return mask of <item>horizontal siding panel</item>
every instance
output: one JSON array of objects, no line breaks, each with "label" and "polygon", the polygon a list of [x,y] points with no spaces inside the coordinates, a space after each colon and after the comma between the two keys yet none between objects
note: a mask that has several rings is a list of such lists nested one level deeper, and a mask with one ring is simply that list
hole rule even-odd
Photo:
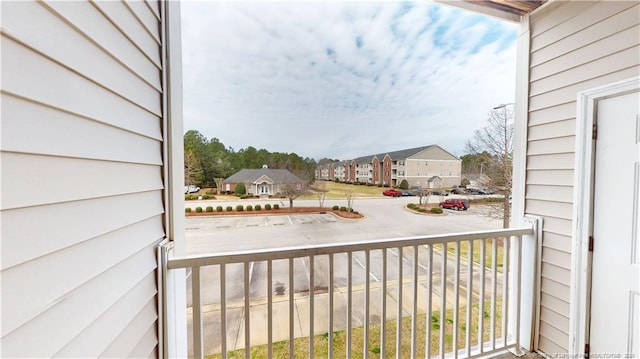
[{"label": "horizontal siding panel", "polygon": [[[30,155],[4,152],[0,156],[3,168],[10,168],[15,169],[12,176],[2,179],[2,209],[8,209],[110,196],[139,192],[153,191],[163,189],[161,167],[153,165],[142,165],[128,163]],[[15,191],[14,188],[37,188],[39,191]]]},{"label": "horizontal siding panel", "polygon": [[30,2],[9,2],[2,7],[7,16],[3,20],[3,30],[9,33],[20,42],[32,48],[36,48],[40,52],[97,83],[126,98],[156,115],[161,117],[161,93],[139,77],[132,76],[131,71],[75,29],[52,14],[49,10],[38,3]]},{"label": "horizontal siding panel", "polygon": [[622,70],[575,84],[542,94],[530,97],[530,108],[533,110],[549,107],[562,103],[568,103],[576,100],[578,92],[606,84],[619,81],[639,75],[640,71],[636,65]]},{"label": "horizontal siding panel", "polygon": [[604,38],[608,37],[626,29],[637,25],[640,20],[640,12],[637,5],[624,11],[614,15],[581,31],[566,37],[549,45],[540,44],[541,48],[531,51],[531,56],[530,65],[535,66],[555,58],[564,54],[569,53]]},{"label": "horizontal siding panel", "polygon": [[556,355],[559,353],[567,353],[566,345],[562,346],[559,345],[548,338],[540,334],[538,345],[538,350],[542,352],[551,356],[555,354]]},{"label": "horizontal siding panel", "polygon": [[144,2],[147,6],[158,19],[159,21],[160,19],[160,14],[159,3],[158,1],[150,0],[144,0]]},{"label": "horizontal siding panel", "polygon": [[2,211],[2,217],[3,221],[1,229],[2,242],[1,265],[3,270],[19,264],[80,243],[89,238],[95,238],[116,230],[164,214],[161,191],[146,192],[81,201],[68,202],[50,205]]},{"label": "horizontal siding panel", "polygon": [[568,317],[570,309],[570,304],[553,296],[549,295],[545,293],[541,293],[541,306],[549,309]]},{"label": "horizontal siding panel", "polygon": [[544,217],[551,217],[567,219],[571,219],[572,205],[567,203],[546,201],[534,200],[528,199],[525,204],[525,211],[528,213]]},{"label": "horizontal siding panel", "polygon": [[[3,357],[51,357],[75,337],[88,325],[129,292],[144,278],[156,270],[156,252],[154,246],[150,246],[135,254],[127,253],[130,257],[107,271],[61,298],[45,310],[34,320],[30,321],[3,337]],[[112,247],[109,251],[117,251],[116,247]]]},{"label": "horizontal siding panel", "polygon": [[530,170],[570,170],[574,168],[575,159],[573,153],[560,153],[558,154],[538,155],[528,156],[527,159],[528,163],[527,168]]},{"label": "horizontal siding panel", "polygon": [[[107,358],[124,358],[135,357],[133,358],[145,357],[151,352],[156,343],[156,338],[149,337],[149,329],[155,332],[157,305],[155,301],[151,299],[143,309],[129,324],[103,353],[98,357]],[[143,355],[132,355],[138,350],[145,351],[147,349]],[[153,345],[148,341],[153,340]]]},{"label": "horizontal siding panel", "polygon": [[[3,292],[3,306],[16,309],[3,313],[2,329],[4,333],[9,333],[38,315],[41,311],[57,301],[68,296],[72,291],[123,261],[129,256],[147,247],[151,244],[159,242],[164,235],[162,228],[162,216],[156,217],[81,243],[61,251],[57,251],[3,271],[2,270],[3,288],[10,289],[9,293]],[[33,278],[32,273],[39,273]]]},{"label": "horizontal siding panel", "polygon": [[89,2],[73,1],[68,2],[64,1],[51,1],[43,4],[77,28],[90,39],[110,53],[112,57],[116,58],[132,70],[138,76],[142,78],[159,91],[162,89],[161,82],[161,72],[157,65],[149,59],[130,41],[119,31],[112,24],[98,9]]},{"label": "horizontal siding panel", "polygon": [[543,224],[543,232],[550,232],[558,234],[563,235],[570,238],[572,234],[572,219],[563,219],[559,218],[545,217]]},{"label": "horizontal siding panel", "polygon": [[561,104],[556,105],[542,109],[532,111],[529,113],[529,117],[528,126],[534,126],[564,120],[575,120],[576,114],[576,105],[575,101],[569,103]]},{"label": "horizontal siding panel", "polygon": [[156,139],[161,140],[161,122],[159,117],[110,91],[42,56],[2,35],[2,65],[3,81],[2,85],[4,91],[93,119]]},{"label": "horizontal siding panel", "polygon": [[[579,83],[589,79],[598,77],[625,69],[637,67],[640,63],[639,49],[637,45],[627,49],[591,62],[565,70],[559,73],[530,83],[530,95],[534,96]],[[636,34],[640,33],[640,26],[637,26],[632,29]]]},{"label": "horizontal siding panel", "polygon": [[[635,5],[633,2],[612,2],[608,4],[591,2],[593,5],[579,12],[573,12],[577,15],[567,19],[554,27],[552,31],[547,31],[533,35],[531,41],[531,50],[536,51],[545,46],[552,44],[587,28],[629,8]],[[575,5],[571,7],[575,8]]]},{"label": "horizontal siding panel", "polygon": [[528,129],[528,133],[527,135],[529,140],[538,140],[550,138],[573,136],[575,135],[575,130],[576,126],[575,119],[571,117],[571,119],[564,120],[537,125],[531,126]]},{"label": "horizontal siding panel", "polygon": [[574,170],[528,170],[527,173],[527,184],[536,185],[547,185],[568,186],[572,186],[574,182],[573,179]]},{"label": "horizontal siding panel", "polygon": [[[133,358],[146,358],[151,356],[156,350],[158,342],[157,337],[157,323],[153,322],[149,327],[147,331],[137,344],[133,351],[129,355],[128,357]],[[152,304],[155,306],[155,303],[149,303]]]},{"label": "horizontal siding panel", "polygon": [[608,56],[638,45],[640,41],[638,35],[638,25],[627,29],[608,37],[595,42],[585,47],[579,48],[574,51],[560,56],[544,63],[538,65],[531,68],[530,75],[530,80],[535,81],[553,75],[558,74],[567,69],[572,69],[577,66],[591,62]]},{"label": "horizontal siding panel", "polygon": [[161,40],[159,35],[160,33],[159,29],[160,21],[149,7],[142,1],[129,1],[124,3],[135,16],[148,32],[150,36],[152,36],[158,45],[160,47]]},{"label": "horizontal siding panel", "polygon": [[552,354],[567,353],[568,338],[568,334],[555,327],[550,323],[541,320],[539,331],[540,329],[540,335],[548,340],[554,344],[549,345],[550,349],[558,351],[550,352],[548,353]]},{"label": "horizontal siding panel", "polygon": [[547,201],[551,201],[567,203],[572,203],[573,199],[573,187],[567,186],[541,185],[526,185],[526,199]]},{"label": "horizontal siding panel", "polygon": [[[156,309],[151,313],[147,313],[150,300],[155,306],[156,278],[155,273],[151,272],[137,285],[128,293],[119,300],[86,328],[60,351],[55,354],[55,357],[65,358],[78,357],[87,357],[96,358],[119,336],[123,329],[127,327],[133,319],[131,313],[139,313],[139,315],[148,315],[153,322],[157,318]],[[103,346],[98,346],[94,343],[99,343]],[[140,354],[136,357],[143,357]]]},{"label": "horizontal siding panel", "polygon": [[542,276],[541,281],[541,292],[548,294],[557,298],[564,301],[569,302],[570,298],[570,289],[568,284],[563,284],[549,279]]},{"label": "horizontal siding panel", "polygon": [[0,147],[4,151],[93,159],[108,160],[142,164],[162,165],[162,143],[157,140],[110,126],[20,98],[6,94],[0,94],[2,123],[2,129]]},{"label": "horizontal siding panel", "polygon": [[576,16],[578,12],[583,11],[593,5],[593,2],[581,1],[577,1],[573,3],[568,2],[553,2],[544,4],[545,6],[536,10],[530,20],[531,28],[531,36],[537,36],[547,31],[552,30],[564,22]]},{"label": "horizontal siding panel", "polygon": [[[571,262],[571,254],[563,251],[559,251],[552,248],[546,247],[542,247],[542,258],[543,266],[542,270],[544,274],[544,270],[545,264],[551,264],[558,267],[563,269],[570,270]],[[554,276],[548,276],[550,277],[543,276],[546,278],[551,279],[564,284],[569,285],[569,277],[565,282],[564,278],[557,278]]]},{"label": "horizontal siding panel", "polygon": [[[549,263],[545,263],[541,269],[542,275],[543,277],[557,281],[561,283],[570,283],[570,270],[568,269],[559,267],[555,265]],[[562,252],[565,254],[569,254],[570,253]]]},{"label": "horizontal siding panel", "polygon": [[[540,314],[540,318],[542,322],[549,323],[552,327],[557,329],[566,334],[569,328],[569,318],[561,314],[543,307]],[[562,342],[568,341],[568,335],[566,339],[561,341]],[[550,334],[548,332],[544,334]]]},{"label": "horizontal siding panel", "polygon": [[552,138],[548,139],[534,140],[528,142],[527,155],[541,155],[563,153],[573,153],[575,150],[575,136],[568,136],[566,137]]},{"label": "horizontal siding panel", "polygon": [[544,231],[543,242],[543,247],[549,248],[560,251],[570,254],[572,250],[572,244],[571,237],[551,232]]},{"label": "horizontal siding panel", "polygon": [[156,40],[144,27],[136,18],[132,12],[120,1],[92,2],[92,4],[98,8],[124,35],[134,43],[137,48],[144,53],[146,57],[152,61],[158,69],[161,69],[160,52],[160,45]]}]

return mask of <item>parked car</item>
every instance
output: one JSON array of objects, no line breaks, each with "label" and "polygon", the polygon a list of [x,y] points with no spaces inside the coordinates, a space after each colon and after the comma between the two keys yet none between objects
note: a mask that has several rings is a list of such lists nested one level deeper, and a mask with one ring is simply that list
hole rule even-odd
[{"label": "parked car", "polygon": [[464,199],[455,198],[451,199],[448,199],[444,201],[439,204],[440,208],[443,208],[457,210],[467,210],[469,207],[469,203],[467,199]]},{"label": "parked car", "polygon": [[477,188],[468,188],[467,191],[472,194],[481,195],[485,195],[489,194],[486,190]]},{"label": "parked car", "polygon": [[193,185],[188,185],[190,186],[185,186],[185,194],[192,193],[194,193],[200,191],[200,187]]},{"label": "parked car", "polygon": [[401,195],[404,196],[415,196],[415,194],[413,192],[404,190],[402,192],[401,190]]},{"label": "parked car", "polygon": [[450,192],[453,194],[466,194],[466,191],[460,188],[453,188]]},{"label": "parked car", "polygon": [[448,196],[449,194],[448,192],[440,190],[432,190],[431,193],[432,195],[443,196]]},{"label": "parked car", "polygon": [[386,189],[383,193],[383,195],[387,196],[398,197],[402,195],[402,192],[397,190],[391,189],[387,190]]}]

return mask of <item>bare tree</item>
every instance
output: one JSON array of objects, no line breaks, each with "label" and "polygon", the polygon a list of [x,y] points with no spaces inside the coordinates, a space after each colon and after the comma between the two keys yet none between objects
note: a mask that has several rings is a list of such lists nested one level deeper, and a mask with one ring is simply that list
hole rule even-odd
[{"label": "bare tree", "polygon": [[303,194],[307,193],[307,185],[302,183],[296,182],[289,182],[280,184],[280,193],[289,200],[289,208],[293,208],[293,201]]},{"label": "bare tree", "polygon": [[221,194],[224,178],[217,177],[213,179],[216,185],[217,195]]},{"label": "bare tree", "polygon": [[489,215],[494,216],[498,215],[502,218],[504,228],[509,227],[510,213],[510,200],[512,184],[513,136],[513,108],[509,108],[505,104],[494,109],[488,113],[487,125],[484,128],[475,132],[473,138],[467,142],[467,149],[470,153],[477,154],[487,151],[491,155],[486,173],[491,179],[493,189],[504,196],[503,204],[499,214],[495,210]]},{"label": "bare tree", "polygon": [[184,177],[185,185],[192,185],[197,183],[201,178],[203,173],[200,162],[195,152],[191,150],[187,150],[184,154]]},{"label": "bare tree", "polygon": [[347,201],[347,208],[350,213],[352,211],[352,207],[354,196],[353,190],[349,189],[348,189],[343,193],[345,193],[345,197]]},{"label": "bare tree", "polygon": [[426,208],[428,204],[431,193],[430,191],[425,189],[420,188],[415,191],[415,192],[419,199],[419,205],[423,206],[423,198],[424,200],[424,207]]},{"label": "bare tree", "polygon": [[326,194],[328,190],[326,188],[326,182],[324,181],[316,181],[313,186],[314,187],[310,187],[315,193],[318,199],[319,203],[319,207],[322,208],[324,204],[326,198]]}]

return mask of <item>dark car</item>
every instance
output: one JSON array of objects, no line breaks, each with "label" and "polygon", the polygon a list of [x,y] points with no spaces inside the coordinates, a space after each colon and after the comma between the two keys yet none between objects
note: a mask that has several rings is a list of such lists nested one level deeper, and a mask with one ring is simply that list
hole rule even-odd
[{"label": "dark car", "polygon": [[466,194],[466,193],[463,189],[459,188],[453,188],[450,192],[453,194]]},{"label": "dark car", "polygon": [[466,210],[469,208],[469,204],[468,200],[464,199],[454,198],[452,199],[448,199],[444,201],[439,204],[440,208],[443,208],[457,210]]},{"label": "dark car", "polygon": [[414,193],[409,191],[403,190],[402,192],[401,190],[401,195],[404,196],[415,196],[415,194]]},{"label": "dark car", "polygon": [[447,196],[450,194],[446,192],[445,191],[437,190],[432,190],[431,193],[432,195],[443,196]]},{"label": "dark car", "polygon": [[383,193],[383,195],[387,196],[396,197],[400,197],[402,194],[402,192],[397,190],[391,189],[387,190],[386,189]]},{"label": "dark car", "polygon": [[485,195],[489,194],[486,190],[475,188],[468,188],[467,191],[472,194],[479,195]]}]

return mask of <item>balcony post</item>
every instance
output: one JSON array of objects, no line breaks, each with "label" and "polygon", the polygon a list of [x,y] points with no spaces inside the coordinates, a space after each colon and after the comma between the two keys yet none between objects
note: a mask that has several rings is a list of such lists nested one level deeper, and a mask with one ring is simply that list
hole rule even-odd
[{"label": "balcony post", "polygon": [[[514,304],[510,306],[510,322],[509,331],[513,337],[518,339],[518,346],[512,352],[519,356],[525,353],[521,350],[534,351],[535,337],[537,325],[537,306],[539,302],[539,280],[541,232],[543,221],[541,217],[526,215],[523,220],[524,225],[530,225],[533,230],[532,234],[522,236],[520,243],[512,247],[510,256],[513,260],[509,275],[512,282],[510,286],[509,301]],[[519,317],[519,329],[518,324],[517,317]],[[519,302],[519,314],[517,311]]]}]

